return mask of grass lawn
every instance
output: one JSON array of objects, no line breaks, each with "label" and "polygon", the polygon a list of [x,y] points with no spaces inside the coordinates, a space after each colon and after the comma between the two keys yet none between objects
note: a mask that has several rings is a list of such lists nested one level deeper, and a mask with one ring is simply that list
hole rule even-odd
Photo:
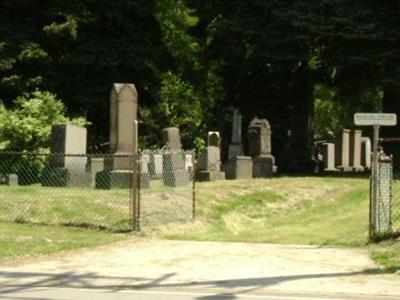
[{"label": "grass lawn", "polygon": [[[251,242],[270,243],[328,245],[368,247],[374,260],[391,270],[400,270],[400,241],[391,241],[367,246],[369,203],[369,179],[329,177],[281,177],[283,178],[223,181],[197,183],[196,201],[197,215],[195,222],[183,222],[167,223],[174,220],[189,220],[191,209],[191,186],[173,189],[165,188],[161,182],[152,182],[151,188],[143,191],[141,198],[142,208],[142,230],[163,238],[193,240]],[[5,222],[0,224],[0,257],[10,256],[31,255],[98,245],[120,239],[123,235],[65,227],[16,224],[10,222],[33,222],[57,225],[69,225],[106,228],[111,230],[128,229],[130,225],[130,203],[129,190],[107,190],[60,188],[48,188],[35,185],[11,187],[0,186],[0,221]],[[394,195],[400,195],[400,183],[395,183]]]},{"label": "grass lawn", "polygon": [[116,231],[121,230],[121,231],[130,229],[130,195],[128,189],[101,190],[97,190],[93,188],[80,188],[44,187],[37,184],[26,186],[0,186],[0,221],[6,222],[29,223],[34,223],[52,225],[71,225],[92,228],[102,228]]},{"label": "grass lawn", "polygon": [[16,257],[32,257],[44,254],[65,250],[69,250],[95,246],[113,242],[124,238],[127,235],[100,231],[94,231],[69,227],[36,225],[8,223],[0,223],[0,261]]},{"label": "grass lawn", "polygon": [[[368,179],[340,178],[324,178],[308,177],[298,178],[287,177],[267,180],[222,181],[211,183],[198,183],[197,217],[196,222],[187,224],[172,224],[160,227],[158,234],[169,239],[224,241],[259,242],[291,244],[333,245],[344,246],[366,246],[368,236],[369,184]],[[400,269],[400,242],[392,242],[369,246],[373,258],[378,262],[391,269]],[[394,188],[399,190],[399,185]]]}]

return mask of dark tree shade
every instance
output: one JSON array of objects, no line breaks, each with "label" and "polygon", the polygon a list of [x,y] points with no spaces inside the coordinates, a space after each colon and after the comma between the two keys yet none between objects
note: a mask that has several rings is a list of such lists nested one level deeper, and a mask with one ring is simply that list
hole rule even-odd
[{"label": "dark tree shade", "polygon": [[155,102],[159,84],[158,71],[169,64],[169,57],[164,46],[159,25],[155,17],[153,1],[144,0],[123,0],[109,1],[105,0],[63,1],[29,0],[25,1],[1,1],[0,6],[0,73],[2,80],[0,84],[0,97],[6,104],[22,92],[38,88],[51,90],[64,100],[71,115],[85,115],[92,124],[91,131],[97,137],[95,143],[106,141],[108,133],[109,93],[113,82],[128,82],[135,83],[139,91],[141,105],[150,106]]}]

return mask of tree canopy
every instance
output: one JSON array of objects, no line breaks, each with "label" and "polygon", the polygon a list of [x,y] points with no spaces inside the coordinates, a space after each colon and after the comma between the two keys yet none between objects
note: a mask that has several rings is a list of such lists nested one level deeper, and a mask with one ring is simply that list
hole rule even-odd
[{"label": "tree canopy", "polygon": [[[66,1],[32,0],[15,1],[3,0],[0,4],[0,98],[7,109],[11,109],[19,104],[13,100],[24,94],[37,89],[54,93],[63,100],[70,117],[83,116],[92,124],[90,128],[92,146],[108,141],[109,92],[113,82],[131,82],[138,86],[143,147],[158,145],[161,128],[169,126],[180,126],[185,147],[202,146],[207,130],[222,130],[225,144],[229,134],[232,108],[241,108],[246,125],[255,115],[268,118],[272,125],[274,150],[277,157],[295,153],[298,168],[302,168],[313,156],[314,136],[322,138],[332,131],[352,125],[352,114],[356,111],[381,111],[400,113],[400,40],[400,5],[398,1],[326,0],[273,0],[269,1],[207,0],[122,0],[112,1],[100,0]],[[398,127],[390,130],[386,134],[399,135]]]}]

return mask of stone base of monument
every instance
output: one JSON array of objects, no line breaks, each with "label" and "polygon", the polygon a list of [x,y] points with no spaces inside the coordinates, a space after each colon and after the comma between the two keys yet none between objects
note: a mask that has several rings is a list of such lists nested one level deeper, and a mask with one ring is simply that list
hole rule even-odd
[{"label": "stone base of monument", "polygon": [[[96,173],[95,182],[95,189],[105,189],[128,188],[132,188],[133,180],[133,171],[127,170],[113,170],[111,171],[107,170]],[[150,177],[148,173],[142,173],[140,179],[141,177],[141,188],[145,189],[150,187]]]},{"label": "stone base of monument", "polygon": [[228,150],[228,157],[231,158],[233,158],[242,155],[244,151],[243,149],[243,145],[239,144],[230,144]]},{"label": "stone base of monument", "polygon": [[341,172],[353,172],[353,168],[349,166],[337,166],[336,168]]},{"label": "stone base of monument", "polygon": [[253,177],[256,178],[269,178],[273,177],[274,169],[274,164],[275,160],[273,156],[271,155],[261,155],[254,158],[253,159]]},{"label": "stone base of monument", "polygon": [[326,173],[335,173],[339,172],[339,170],[335,168],[326,168],[322,170]]},{"label": "stone base of monument", "polygon": [[13,186],[17,186],[18,184],[18,175],[16,174],[3,174],[1,175],[0,176],[0,184],[4,185]]},{"label": "stone base of monument", "polygon": [[184,169],[182,170],[168,171],[164,171],[163,178],[164,185],[171,187],[177,187],[184,186],[188,185],[190,181],[190,177],[188,172],[186,172],[188,171]]},{"label": "stone base of monument", "polygon": [[52,167],[47,167],[43,170],[40,181],[42,186],[55,187],[90,187],[92,181],[90,173],[81,172],[77,173],[78,172],[72,172],[66,168],[56,167],[50,166]]},{"label": "stone base of monument", "polygon": [[209,181],[224,180],[225,178],[225,172],[221,171],[198,171],[196,175],[196,180],[199,181]]},{"label": "stone base of monument", "polygon": [[132,155],[130,155],[122,156],[124,155],[118,156],[118,153],[113,156],[105,157],[104,160],[104,169],[109,171],[114,170],[132,170],[134,167],[134,163],[135,165],[134,158],[136,158]]},{"label": "stone base of monument", "polygon": [[238,156],[224,163],[223,167],[223,171],[225,171],[225,175],[226,179],[249,179],[253,178],[253,164],[252,159],[251,157],[243,156]]},{"label": "stone base of monument", "polygon": [[353,172],[364,172],[365,171],[364,167],[360,166],[353,166],[352,169]]},{"label": "stone base of monument", "polygon": [[51,187],[67,187],[69,181],[70,175],[69,170],[65,168],[49,166],[49,167],[44,168],[40,180],[42,186]]}]

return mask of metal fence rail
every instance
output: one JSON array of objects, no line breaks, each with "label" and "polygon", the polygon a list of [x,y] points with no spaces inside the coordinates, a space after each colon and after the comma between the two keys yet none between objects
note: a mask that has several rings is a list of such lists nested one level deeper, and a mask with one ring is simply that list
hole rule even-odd
[{"label": "metal fence rail", "polygon": [[387,139],[381,139],[381,145],[386,155],[392,156],[393,164],[393,183],[391,193],[391,230],[395,235],[400,234],[400,138],[393,138]]}]

